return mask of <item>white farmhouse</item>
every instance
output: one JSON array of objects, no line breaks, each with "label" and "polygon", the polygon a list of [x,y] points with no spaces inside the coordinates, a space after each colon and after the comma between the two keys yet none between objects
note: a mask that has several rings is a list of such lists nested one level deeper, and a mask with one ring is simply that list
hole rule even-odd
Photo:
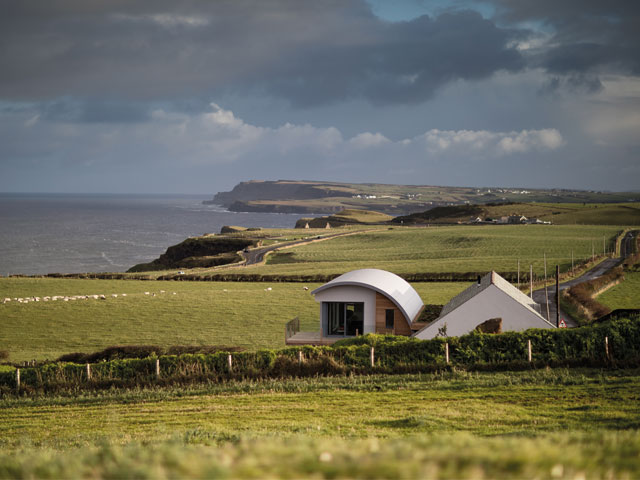
[{"label": "white farmhouse", "polygon": [[531,328],[556,328],[553,324],[547,321],[540,313],[540,306],[527,296],[495,272],[492,271],[455,297],[444,307],[438,319],[429,324],[417,332],[414,336],[421,339],[430,339],[445,331],[447,336],[460,336],[471,332],[480,324],[488,320],[498,318],[502,318],[502,331],[521,331]]}]

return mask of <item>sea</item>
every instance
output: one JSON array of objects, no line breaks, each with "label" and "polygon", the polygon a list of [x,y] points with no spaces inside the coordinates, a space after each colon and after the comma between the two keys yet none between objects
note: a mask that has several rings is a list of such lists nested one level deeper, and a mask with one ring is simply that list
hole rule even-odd
[{"label": "sea", "polygon": [[222,206],[202,204],[211,196],[203,195],[128,195],[106,194],[28,194],[0,193],[0,275],[4,276],[17,274],[32,275],[55,273],[123,272],[136,264],[150,261],[161,255],[169,246],[179,243],[188,237],[219,232],[223,225],[237,225],[247,227],[292,228],[301,215],[295,214],[229,212]]}]

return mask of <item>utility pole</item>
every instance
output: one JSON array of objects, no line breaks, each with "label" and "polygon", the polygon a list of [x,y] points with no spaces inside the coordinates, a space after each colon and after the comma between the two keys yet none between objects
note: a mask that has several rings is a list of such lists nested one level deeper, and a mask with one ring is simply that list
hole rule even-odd
[{"label": "utility pole", "polygon": [[556,264],[556,328],[560,328],[560,266]]},{"label": "utility pole", "polygon": [[547,280],[547,270],[546,257],[546,253],[543,253],[544,265],[544,277],[545,297],[546,303],[547,317],[547,321],[551,322],[550,321],[549,301],[548,297]]},{"label": "utility pole", "polygon": [[533,288],[533,277],[532,268],[532,264],[530,264],[530,277],[529,275],[530,283],[530,297],[532,300]]},{"label": "utility pole", "polygon": [[520,262],[518,258],[517,265],[517,287],[519,290],[520,286]]}]

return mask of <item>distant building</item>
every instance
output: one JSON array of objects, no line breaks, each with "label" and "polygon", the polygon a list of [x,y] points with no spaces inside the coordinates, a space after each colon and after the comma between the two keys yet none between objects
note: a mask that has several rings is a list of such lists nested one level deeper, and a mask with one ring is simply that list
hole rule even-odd
[{"label": "distant building", "polygon": [[446,331],[446,336],[458,336],[466,334],[472,331],[479,325],[490,319],[502,318],[502,331],[520,331],[532,328],[556,328],[553,324],[546,320],[540,313],[540,306],[527,296],[495,272],[492,271],[455,297],[445,306],[437,319],[417,332],[414,336],[421,339],[431,339]]}]

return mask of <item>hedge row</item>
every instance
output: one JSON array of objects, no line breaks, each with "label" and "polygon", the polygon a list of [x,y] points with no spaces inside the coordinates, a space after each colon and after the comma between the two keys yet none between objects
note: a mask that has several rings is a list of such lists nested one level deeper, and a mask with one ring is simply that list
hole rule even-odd
[{"label": "hedge row", "polygon": [[[461,368],[486,370],[528,366],[528,341],[531,341],[534,366],[552,365],[621,366],[640,364],[640,318],[636,317],[572,329],[532,329],[525,332],[509,332],[497,335],[474,333],[459,337],[419,340],[414,338],[371,334],[341,341],[333,346],[306,346],[251,352],[169,355],[139,359],[119,359],[91,364],[91,379],[88,378],[86,365],[67,362],[57,362],[20,369],[22,389],[89,388],[106,388],[112,386],[137,386],[161,383],[183,383],[187,381],[225,381],[229,379],[327,375],[351,373],[392,373],[430,371],[445,368],[445,343],[448,344],[450,364]],[[14,391],[16,384],[16,372],[14,367],[1,366],[0,371],[0,392]],[[375,366],[371,367],[371,347],[374,347]],[[160,376],[156,375],[156,362],[159,362]],[[608,357],[605,349],[605,336],[608,341]],[[231,369],[228,362],[230,354],[232,359]]]},{"label": "hedge row", "polygon": [[622,267],[616,267],[605,274],[597,278],[580,283],[571,287],[565,291],[564,295],[567,300],[577,308],[584,311],[588,321],[599,318],[611,312],[610,308],[598,302],[594,297],[602,289],[611,284],[624,280],[624,273]]}]

